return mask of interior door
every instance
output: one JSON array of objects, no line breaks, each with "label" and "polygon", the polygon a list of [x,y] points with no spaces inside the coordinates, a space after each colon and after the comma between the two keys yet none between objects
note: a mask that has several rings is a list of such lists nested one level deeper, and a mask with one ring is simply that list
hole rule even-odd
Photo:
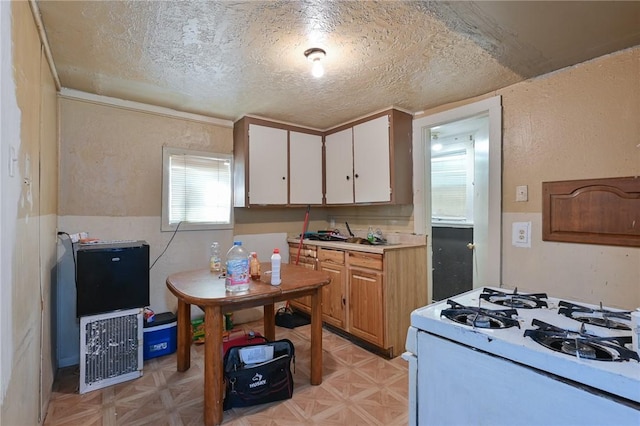
[{"label": "interior door", "polygon": [[[431,133],[438,126],[483,114],[488,114],[488,125],[483,131],[476,134],[474,165],[475,170],[474,181],[474,231],[472,244],[473,252],[473,288],[485,285],[501,285],[501,279],[501,113],[501,98],[497,96],[474,103],[417,119],[413,123],[414,135],[413,139],[414,159],[414,214],[415,232],[433,236],[431,221]],[[427,264],[433,269],[433,238],[428,238]],[[433,298],[433,275],[428,273],[428,286],[430,297]]]}]

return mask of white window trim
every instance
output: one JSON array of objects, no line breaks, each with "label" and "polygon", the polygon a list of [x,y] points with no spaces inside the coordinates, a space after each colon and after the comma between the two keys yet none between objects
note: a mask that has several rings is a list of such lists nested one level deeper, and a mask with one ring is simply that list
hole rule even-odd
[{"label": "white window trim", "polygon": [[[163,146],[162,201],[161,226],[161,231],[169,231],[218,230],[222,230],[233,229],[234,224],[233,193],[233,156],[230,154],[225,154],[212,152],[191,150],[190,149],[169,147]],[[170,155],[181,155],[179,154],[189,155],[211,157],[224,158],[229,160],[231,164],[230,169],[230,212],[229,223],[222,224],[218,223],[196,222],[181,222],[178,224],[169,224],[169,194],[170,184],[169,180],[170,174]]]}]

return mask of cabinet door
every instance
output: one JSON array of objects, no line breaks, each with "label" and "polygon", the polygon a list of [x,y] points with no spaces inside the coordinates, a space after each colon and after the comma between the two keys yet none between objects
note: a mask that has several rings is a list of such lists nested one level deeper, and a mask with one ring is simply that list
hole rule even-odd
[{"label": "cabinet door", "polygon": [[353,158],[352,127],[330,135],[325,136],[325,158],[326,204],[345,204],[354,202],[353,191]]},{"label": "cabinet door", "polygon": [[322,306],[323,320],[327,323],[342,329],[345,329],[345,308],[346,302],[345,283],[346,281],[345,266],[327,262],[320,262],[319,269],[324,272],[328,273],[331,278],[331,283],[323,287]]},{"label": "cabinet door", "polygon": [[387,202],[391,200],[390,159],[389,116],[385,115],[355,126],[353,130],[353,158],[355,203],[380,202]]},{"label": "cabinet door", "polygon": [[287,204],[287,130],[251,124],[249,124],[249,203],[254,205],[265,204]]},{"label": "cabinet door", "polygon": [[349,332],[354,335],[379,346],[383,346],[384,342],[384,320],[383,307],[382,274],[381,272],[356,269],[349,268]]},{"label": "cabinet door", "polygon": [[289,134],[289,167],[290,173],[289,178],[290,204],[322,204],[322,137],[318,135],[307,134],[291,131]]}]

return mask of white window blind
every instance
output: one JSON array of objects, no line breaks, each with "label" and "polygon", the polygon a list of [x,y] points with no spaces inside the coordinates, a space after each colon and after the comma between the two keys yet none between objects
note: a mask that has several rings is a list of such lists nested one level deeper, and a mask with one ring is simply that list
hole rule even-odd
[{"label": "white window blind", "polygon": [[470,198],[472,188],[470,184],[471,178],[468,174],[468,159],[466,150],[435,157],[432,157],[432,216],[434,220],[457,221],[462,221],[467,222],[472,220],[470,209]]},{"label": "white window blind", "polygon": [[189,151],[166,147],[163,151],[164,172],[163,203],[163,230],[174,230],[180,223],[180,229],[212,229],[229,228],[232,224],[232,178],[231,159],[230,155]]}]

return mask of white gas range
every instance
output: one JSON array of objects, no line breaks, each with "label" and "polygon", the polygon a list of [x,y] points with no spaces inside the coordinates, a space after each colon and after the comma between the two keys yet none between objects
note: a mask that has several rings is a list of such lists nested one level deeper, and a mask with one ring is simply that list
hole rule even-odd
[{"label": "white gas range", "polygon": [[631,316],[629,312],[549,297],[544,294],[522,293],[504,288],[484,287],[415,310],[412,314],[404,358],[409,361],[410,424],[425,425],[640,425],[640,356],[632,347]]}]

